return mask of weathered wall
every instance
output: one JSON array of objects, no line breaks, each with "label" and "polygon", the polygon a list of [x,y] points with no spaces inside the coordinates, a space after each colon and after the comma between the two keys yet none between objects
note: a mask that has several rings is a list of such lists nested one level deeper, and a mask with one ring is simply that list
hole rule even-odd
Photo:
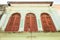
[{"label": "weathered wall", "polygon": [[6,7],[6,12],[3,16],[1,20],[0,26],[1,25],[3,32],[5,29],[9,19],[12,14],[17,12],[21,14],[21,18],[20,27],[19,31],[24,31],[24,27],[25,19],[26,14],[32,12],[30,13],[34,13],[36,16],[38,26],[38,30],[41,31],[43,31],[41,23],[41,21],[40,17],[41,13],[45,12],[49,14],[51,15],[49,16],[51,16],[53,21],[55,25],[57,30],[60,30],[60,25],[59,24],[60,18],[58,17],[60,17],[57,13],[55,9],[53,7],[45,6],[34,6],[36,7],[32,6],[26,7],[22,6],[24,7],[20,6],[11,6],[9,7],[10,6]]},{"label": "weathered wall", "polygon": [[53,7],[56,13],[54,14],[57,14],[58,18],[59,19],[55,19],[59,21],[55,21],[58,23],[56,23],[59,27],[59,31],[60,29],[60,21],[59,23],[60,17],[60,4],[55,4],[51,7]]}]

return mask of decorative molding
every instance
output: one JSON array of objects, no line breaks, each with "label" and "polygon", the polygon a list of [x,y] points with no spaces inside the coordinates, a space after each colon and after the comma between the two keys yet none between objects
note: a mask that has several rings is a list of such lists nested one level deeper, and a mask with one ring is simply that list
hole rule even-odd
[{"label": "decorative molding", "polygon": [[53,3],[53,1],[41,2],[14,2],[10,1],[12,2],[8,2],[8,5],[11,6],[10,4],[50,4],[51,7]]}]

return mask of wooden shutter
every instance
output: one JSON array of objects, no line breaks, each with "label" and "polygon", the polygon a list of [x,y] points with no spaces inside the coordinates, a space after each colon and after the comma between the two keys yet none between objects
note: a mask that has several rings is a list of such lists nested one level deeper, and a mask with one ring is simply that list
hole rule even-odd
[{"label": "wooden shutter", "polygon": [[34,32],[38,31],[36,18],[34,14],[33,13],[29,13],[26,15],[25,22],[24,31],[27,31]]},{"label": "wooden shutter", "polygon": [[51,32],[49,31],[53,32],[57,31],[56,30],[55,26],[52,20],[52,19],[49,14],[45,13],[42,13],[41,15],[42,27],[45,32]]},{"label": "wooden shutter", "polygon": [[13,14],[10,18],[6,27],[5,31],[9,31],[14,32],[18,31],[20,23],[20,18],[21,18],[19,13],[14,13],[16,14]]}]

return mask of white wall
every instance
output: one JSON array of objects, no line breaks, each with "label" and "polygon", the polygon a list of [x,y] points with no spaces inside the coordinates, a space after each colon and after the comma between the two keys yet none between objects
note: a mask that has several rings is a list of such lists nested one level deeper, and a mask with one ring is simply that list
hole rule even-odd
[{"label": "white wall", "polygon": [[24,30],[24,26],[25,18],[26,14],[32,12],[30,13],[34,13],[36,16],[38,26],[38,30],[41,31],[43,31],[40,18],[40,14],[44,12],[46,12],[50,14],[57,29],[58,30],[60,30],[60,29],[59,25],[60,27],[59,23],[59,19],[60,21],[58,14],[57,15],[55,9],[54,11],[52,7],[46,6],[37,6],[33,7],[33,6],[26,7],[22,6],[24,7],[18,6],[11,6],[6,8],[6,12],[2,18],[1,21],[2,30],[4,31],[8,22],[8,21],[10,17],[13,13],[17,12],[21,14],[21,18],[20,27],[19,31],[24,31],[23,28]]}]

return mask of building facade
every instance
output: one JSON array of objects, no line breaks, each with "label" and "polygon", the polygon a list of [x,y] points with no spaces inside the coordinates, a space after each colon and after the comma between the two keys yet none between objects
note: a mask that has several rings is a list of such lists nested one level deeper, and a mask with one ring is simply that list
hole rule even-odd
[{"label": "building facade", "polygon": [[5,6],[5,13],[4,11],[3,16],[1,13],[2,16],[0,20],[0,27],[2,31],[9,32],[23,32],[21,31],[26,32],[36,32],[40,31],[49,32],[55,32],[60,30],[60,26],[59,21],[60,20],[58,15],[55,10],[52,6],[53,2],[8,2],[8,4],[9,5]]}]

